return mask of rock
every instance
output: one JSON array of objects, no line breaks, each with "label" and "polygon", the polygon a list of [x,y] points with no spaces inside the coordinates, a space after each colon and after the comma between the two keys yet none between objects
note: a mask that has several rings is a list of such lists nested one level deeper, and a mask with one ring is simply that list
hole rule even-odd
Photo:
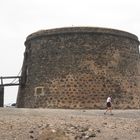
[{"label": "rock", "polygon": [[95,131],[99,132],[97,133],[101,133],[101,130],[99,129]]},{"label": "rock", "polygon": [[34,131],[32,130],[30,130],[29,133],[34,133]]},{"label": "rock", "polygon": [[103,125],[107,125],[107,122],[104,122]]},{"label": "rock", "polygon": [[86,134],[86,136],[90,137],[88,138],[92,137],[96,137],[96,136],[95,132],[89,132],[89,130]]},{"label": "rock", "polygon": [[82,136],[80,135],[76,135],[74,139],[77,140],[81,140],[82,138]]},{"label": "rock", "polygon": [[31,134],[30,137],[32,140],[34,138]]},{"label": "rock", "polygon": [[80,129],[79,127],[79,132],[83,132],[88,131],[89,128],[87,127],[81,127]]},{"label": "rock", "polygon": [[50,130],[54,133],[56,133],[56,130],[54,129]]},{"label": "rock", "polygon": [[116,138],[115,136],[114,140],[118,140],[117,136]]},{"label": "rock", "polygon": [[86,134],[85,139],[89,139],[89,136],[87,135]]}]

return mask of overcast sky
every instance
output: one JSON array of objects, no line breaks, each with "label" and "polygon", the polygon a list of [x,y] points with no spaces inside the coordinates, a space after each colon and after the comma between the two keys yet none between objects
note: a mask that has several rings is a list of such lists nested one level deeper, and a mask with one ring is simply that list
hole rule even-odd
[{"label": "overcast sky", "polygon": [[[122,30],[132,33],[136,35],[140,38],[140,0],[0,0],[0,76],[15,76],[20,72],[23,61],[23,54],[25,50],[24,42],[27,36],[32,33],[42,29],[48,29],[62,27],[83,26],[104,27]],[[15,102],[17,94],[17,87],[5,87],[5,104]]]}]

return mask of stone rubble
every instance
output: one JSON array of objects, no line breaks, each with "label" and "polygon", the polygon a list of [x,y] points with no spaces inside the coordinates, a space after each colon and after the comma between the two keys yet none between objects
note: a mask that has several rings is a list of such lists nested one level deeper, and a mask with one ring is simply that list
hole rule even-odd
[{"label": "stone rubble", "polygon": [[139,140],[140,136],[140,110],[114,110],[114,115],[112,116],[103,114],[104,110],[87,110],[83,112],[82,110],[70,110],[48,109],[11,109],[7,108],[1,109],[0,107],[0,140],[107,140]]}]

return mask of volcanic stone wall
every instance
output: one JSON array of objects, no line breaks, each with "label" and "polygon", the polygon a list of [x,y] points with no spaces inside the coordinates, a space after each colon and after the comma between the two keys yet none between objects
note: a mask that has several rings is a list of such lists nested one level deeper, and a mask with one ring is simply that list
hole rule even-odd
[{"label": "volcanic stone wall", "polygon": [[22,71],[22,84],[19,88],[18,96],[17,101],[17,107],[21,107],[36,108],[40,107],[55,108],[93,108],[100,109],[105,108],[106,104],[106,99],[110,94],[113,99],[113,108],[140,108],[140,96],[139,63],[139,48],[138,50],[139,43],[138,39],[135,35],[125,32],[117,30],[100,28],[76,27],[72,28],[63,28],[48,30],[44,30],[34,33],[27,37],[25,44],[26,48],[24,55],[24,59]]}]

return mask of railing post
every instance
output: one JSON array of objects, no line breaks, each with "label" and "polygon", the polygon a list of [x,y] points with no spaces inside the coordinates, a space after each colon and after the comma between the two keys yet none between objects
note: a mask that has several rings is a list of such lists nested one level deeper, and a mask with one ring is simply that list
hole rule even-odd
[{"label": "railing post", "polygon": [[4,86],[0,85],[0,107],[3,107],[4,105]]},{"label": "railing post", "polygon": [[4,78],[0,77],[1,81],[1,84],[0,85],[3,85],[3,79]]}]

